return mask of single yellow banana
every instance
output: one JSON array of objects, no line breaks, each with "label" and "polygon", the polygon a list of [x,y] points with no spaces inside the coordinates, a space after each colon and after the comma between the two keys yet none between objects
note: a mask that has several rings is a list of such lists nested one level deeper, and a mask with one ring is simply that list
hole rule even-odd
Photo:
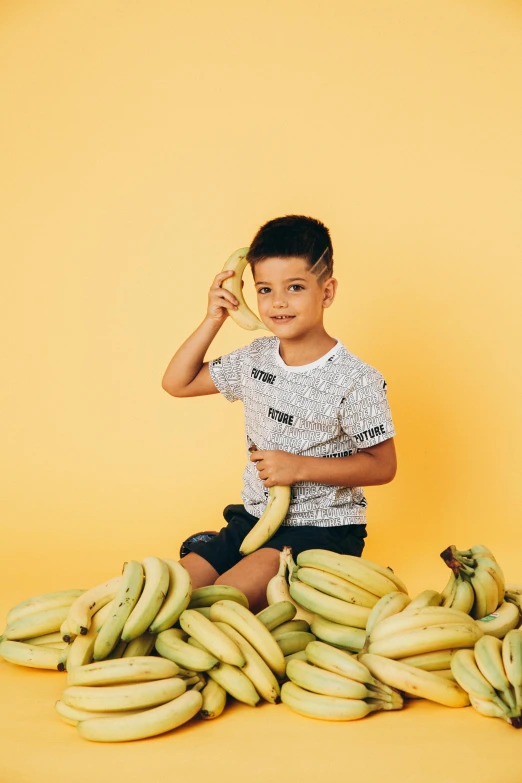
[{"label": "single yellow banana", "polygon": [[248,247],[244,247],[237,250],[228,258],[223,267],[222,271],[234,270],[235,274],[225,279],[222,283],[222,288],[234,294],[238,302],[238,310],[229,309],[229,315],[236,324],[242,328],[250,331],[258,329],[268,330],[268,329],[247,305],[244,299],[242,288],[242,279],[244,271],[248,263],[247,259]]},{"label": "single yellow banana", "polygon": [[442,704],[449,707],[463,707],[469,705],[468,693],[456,683],[439,676],[435,673],[422,670],[395,660],[372,654],[363,654],[360,658],[361,662],[368,668],[374,677],[392,687],[406,693]]},{"label": "single yellow banana", "polygon": [[[103,711],[94,711],[80,710],[69,706],[60,700],[55,702],[55,709],[62,721],[70,725],[77,726],[78,722],[92,718],[104,718],[108,716],[107,712]],[[131,715],[137,714],[140,710],[128,711],[118,712],[118,716]]]},{"label": "single yellow banana", "polygon": [[64,606],[70,606],[86,590],[76,589],[65,590],[52,592],[31,597],[13,606],[7,615],[6,623],[7,627],[16,621],[32,614]]},{"label": "single yellow banana", "polygon": [[455,581],[455,589],[448,607],[464,612],[469,615],[473,607],[475,596],[473,588],[471,584],[467,579],[460,578]]},{"label": "single yellow banana", "polygon": [[446,607],[427,607],[414,613],[409,614],[403,611],[385,619],[375,626],[370,636],[371,642],[376,642],[402,632],[435,625],[454,623],[460,623],[468,625],[472,627],[476,627],[475,621],[468,615],[462,612]]},{"label": "single yellow banana", "polygon": [[145,633],[128,643],[122,655],[123,658],[141,656],[149,656],[154,648],[156,641],[156,635],[146,632]]},{"label": "single yellow banana", "polygon": [[518,605],[512,603],[505,600],[495,611],[487,615],[476,621],[477,624],[485,634],[493,636],[499,639],[503,639],[509,631],[517,627],[520,621],[521,613]]},{"label": "single yellow banana", "polygon": [[311,549],[300,553],[297,558],[297,565],[306,566],[323,570],[343,578],[351,582],[369,592],[381,597],[389,592],[397,591],[397,584],[389,577],[374,569],[375,564],[369,565],[370,561],[366,561],[354,556],[338,554],[327,550]]},{"label": "single yellow banana", "polygon": [[287,666],[289,661],[294,659],[299,660],[308,661],[308,659],[305,650],[302,650],[285,656],[285,661]]},{"label": "single yellow banana", "polygon": [[519,715],[522,710],[522,631],[516,629],[512,629],[506,635],[502,643],[502,656],[507,679],[513,687],[515,694],[516,705]]},{"label": "single yellow banana", "polygon": [[423,591],[410,601],[407,607],[403,610],[403,614],[412,614],[417,612],[420,610],[430,606],[441,606],[442,597],[440,593],[434,590],[428,589]]},{"label": "single yellow banana", "polygon": [[369,637],[377,624],[385,619],[401,612],[407,607],[411,600],[408,595],[400,591],[391,592],[380,598],[371,611],[366,624],[366,635]]},{"label": "single yellow banana", "polygon": [[472,617],[477,620],[482,618],[492,613],[498,607],[498,588],[495,579],[486,571],[477,568],[470,579],[475,595],[475,601],[471,613]]},{"label": "single yellow banana", "polygon": [[181,627],[205,648],[212,655],[220,661],[240,668],[244,666],[246,662],[244,657],[238,646],[211,621],[194,610],[187,609],[181,615],[179,620]]},{"label": "single yellow banana", "polygon": [[92,616],[90,626],[86,635],[76,635],[69,647],[66,665],[68,673],[78,666],[82,666],[91,663],[93,659],[95,641],[99,630],[113,609],[113,600],[105,605]]},{"label": "single yellow banana", "polygon": [[448,623],[439,625],[427,626],[401,632],[375,642],[370,642],[368,653],[395,659],[399,659],[423,653],[450,648],[472,648],[482,634],[478,627],[460,623]]},{"label": "single yellow banana", "polygon": [[507,707],[501,708],[495,703],[489,700],[481,698],[471,693],[469,697],[470,698],[471,706],[480,714],[487,717],[499,718],[504,720],[509,724],[517,728],[521,728],[521,722],[519,717],[511,717]]},{"label": "single yellow banana", "polygon": [[145,633],[156,617],[167,596],[170,576],[167,564],[159,557],[149,556],[142,561],[145,583],[140,596],[127,619],[121,632],[122,640],[128,642],[140,636]]},{"label": "single yellow banana", "polygon": [[277,627],[271,632],[273,637],[277,640],[281,637],[289,633],[296,632],[310,632],[310,628],[309,623],[303,620],[292,620],[287,622],[286,622]]},{"label": "single yellow banana", "polygon": [[61,650],[64,643],[60,631],[51,633],[37,636],[25,639],[25,643],[39,646],[40,645],[53,646],[58,645]]},{"label": "single yellow banana", "polygon": [[230,625],[248,641],[260,655],[277,677],[284,678],[286,666],[283,653],[277,642],[262,622],[248,609],[232,601],[224,600],[213,604],[211,608],[211,620],[224,622]]},{"label": "single yellow banana", "polygon": [[76,599],[70,607],[66,621],[70,632],[75,635],[86,634],[90,626],[92,616],[108,603],[115,597],[122,580],[122,576],[117,576],[86,591]]},{"label": "single yellow banana", "polygon": [[286,673],[288,678],[297,685],[314,693],[349,699],[364,699],[372,696],[363,683],[349,679],[342,675],[322,669],[302,660],[294,659],[288,662]]},{"label": "single yellow banana", "polygon": [[30,645],[20,641],[4,639],[0,644],[0,657],[9,662],[15,664],[33,668],[40,668],[57,670],[62,651],[44,646]]},{"label": "single yellow banana", "polygon": [[291,682],[284,682],[281,691],[281,701],[293,711],[301,715],[322,720],[339,721],[356,720],[362,718],[381,707],[363,700],[342,698],[312,693]]},{"label": "single yellow banana", "polygon": [[192,591],[191,580],[189,573],[181,564],[174,560],[165,558],[164,560],[168,568],[169,574],[169,588],[165,601],[152,622],[149,629],[151,633],[156,634],[171,628],[178,620],[180,615],[187,607],[190,601]]},{"label": "single yellow banana", "polygon": [[359,606],[325,594],[295,579],[290,586],[290,595],[309,611],[319,615],[328,620],[349,626],[365,629],[371,610],[366,607]]},{"label": "single yellow banana", "polygon": [[334,646],[353,652],[360,652],[364,646],[366,635],[363,629],[351,627],[330,621],[316,615],[311,624],[311,632],[319,639]]},{"label": "single yellow banana", "polygon": [[242,542],[239,551],[244,556],[252,553],[269,540],[279,528],[284,520],[289,508],[291,496],[291,490],[290,486],[274,486],[269,488],[269,496],[267,505],[262,515],[249,532]]},{"label": "single yellow banana", "polygon": [[170,731],[187,722],[197,714],[201,708],[203,699],[200,693],[192,689],[168,702],[154,708],[144,710],[134,715],[125,715],[109,716],[84,720],[78,723],[77,728],[78,732],[84,739],[101,742],[130,741],[157,735]]},{"label": "single yellow banana", "polygon": [[227,694],[226,690],[218,683],[211,679],[209,680],[201,692],[203,701],[200,711],[200,716],[204,719],[212,719],[218,717],[222,714],[226,706]]},{"label": "single yellow banana", "polygon": [[454,594],[456,587],[456,579],[452,571],[450,575],[447,583],[443,589],[440,594],[442,599],[441,604],[442,606],[448,605],[451,601],[452,594]]},{"label": "single yellow banana", "polygon": [[189,604],[187,608],[191,609],[209,607],[219,600],[232,600],[240,603],[247,608],[249,608],[248,600],[246,596],[242,591],[235,587],[226,585],[210,585],[193,590],[191,596]]},{"label": "single yellow banana", "polygon": [[378,596],[371,593],[340,577],[317,568],[305,567],[298,567],[296,579],[326,594],[363,607],[373,608],[379,600]]},{"label": "single yellow banana", "polygon": [[271,631],[284,624],[293,620],[296,616],[297,610],[295,604],[290,601],[283,600],[268,606],[259,612],[256,616],[260,622]]},{"label": "single yellow banana", "polygon": [[142,682],[176,677],[179,673],[179,667],[173,662],[162,657],[144,656],[129,658],[123,658],[115,660],[106,660],[77,667],[68,673],[67,680],[68,685],[90,685],[94,686],[135,682]]},{"label": "single yellow banana", "polygon": [[37,636],[57,632],[68,613],[69,609],[69,605],[61,606],[42,610],[22,617],[9,624],[5,630],[3,635],[6,640],[20,641]]},{"label": "single yellow banana", "polygon": [[156,642],[156,649],[159,654],[175,663],[179,666],[190,671],[205,672],[216,666],[219,660],[208,652],[197,649],[180,638],[175,632],[176,629],[168,629],[159,633]]},{"label": "single yellow banana", "polygon": [[144,578],[143,568],[140,562],[131,560],[125,564],[124,571],[113,603],[111,612],[98,632],[95,642],[93,656],[94,660],[100,660],[106,658],[116,646],[120,640],[122,630],[127,620],[138,600],[142,590]]},{"label": "single yellow banana", "polygon": [[503,644],[501,640],[489,635],[485,635],[479,639],[475,645],[474,652],[476,664],[482,674],[490,684],[498,693],[509,709],[516,710],[516,699],[505,671],[502,654]]},{"label": "single yellow banana", "polygon": [[127,684],[107,685],[102,687],[74,685],[66,687],[62,693],[61,700],[70,706],[85,710],[113,712],[125,710],[143,709],[161,704],[176,698],[186,691],[186,682],[177,676],[165,679]]},{"label": "single yellow banana", "polygon": [[448,648],[441,650],[437,650],[430,652],[413,655],[398,659],[402,662],[420,669],[427,671],[437,671],[446,670],[450,667],[451,659],[457,648]]},{"label": "single yellow banana", "polygon": [[450,666],[457,683],[469,694],[475,695],[481,698],[490,700],[495,703],[502,709],[504,705],[502,699],[498,696],[493,688],[480,671],[476,663],[474,652],[472,649],[462,649],[456,651],[452,658]]},{"label": "single yellow banana", "polygon": [[241,651],[246,661],[246,665],[242,667],[242,671],[250,680],[261,697],[270,703],[278,703],[280,700],[280,686],[275,676],[263,659],[250,643],[233,628],[225,623],[217,622],[216,624],[228,637],[234,641]]},{"label": "single yellow banana", "polygon": [[305,650],[309,643],[316,640],[314,633],[302,632],[290,632],[278,638],[277,642],[282,652],[285,657],[299,651]]},{"label": "single yellow banana", "polygon": [[220,662],[217,666],[208,672],[208,676],[220,685],[228,693],[235,699],[251,706],[256,706],[260,700],[260,696],[249,678],[244,674],[242,670],[232,665]]},{"label": "single yellow banana", "polygon": [[485,570],[496,580],[498,591],[498,600],[500,604],[504,600],[505,588],[505,577],[502,569],[495,559],[485,556],[477,558],[477,570]]},{"label": "single yellow banana", "polygon": [[354,656],[343,650],[335,648],[330,645],[320,641],[313,641],[308,644],[306,650],[306,657],[308,661],[317,667],[343,676],[363,684],[368,688],[389,691],[388,687],[376,680],[372,675],[367,667]]},{"label": "single yellow banana", "polygon": [[380,574],[393,582],[396,589],[407,594],[408,594],[408,589],[404,583],[393,571],[390,567],[384,567],[379,564],[364,558],[363,562],[366,567]]}]

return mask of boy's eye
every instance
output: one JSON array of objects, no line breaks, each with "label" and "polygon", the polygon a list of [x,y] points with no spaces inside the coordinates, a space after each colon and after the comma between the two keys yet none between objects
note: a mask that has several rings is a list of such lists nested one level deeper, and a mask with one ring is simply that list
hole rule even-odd
[{"label": "boy's eye", "polygon": [[[263,287],[257,291],[258,294],[262,294],[267,291],[268,291],[272,290],[267,287]],[[288,287],[290,288],[294,288],[301,289],[302,291],[303,287],[299,284],[292,284]]]}]

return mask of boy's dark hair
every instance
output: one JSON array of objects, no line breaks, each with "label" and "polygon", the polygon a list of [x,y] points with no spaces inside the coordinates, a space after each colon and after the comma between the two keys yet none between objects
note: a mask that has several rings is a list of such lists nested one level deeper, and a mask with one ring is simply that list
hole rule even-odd
[{"label": "boy's dark hair", "polygon": [[271,257],[300,257],[307,261],[309,270],[317,277],[318,282],[333,277],[333,250],[329,231],[323,223],[316,219],[300,215],[288,215],[268,221],[260,228],[252,241],[247,255],[247,259],[251,266],[252,274],[254,274],[254,265],[258,262]]}]

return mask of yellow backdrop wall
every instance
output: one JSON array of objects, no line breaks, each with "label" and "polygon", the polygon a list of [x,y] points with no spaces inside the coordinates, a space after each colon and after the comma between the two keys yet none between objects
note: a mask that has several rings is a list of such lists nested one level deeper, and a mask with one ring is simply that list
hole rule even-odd
[{"label": "yellow backdrop wall", "polygon": [[[161,377],[173,353],[204,317],[209,285],[231,251],[248,243],[261,223],[280,214],[301,213],[321,218],[332,231],[339,296],[326,317],[327,330],[386,376],[397,431],[398,475],[391,485],[369,489],[369,537],[365,555],[393,567],[414,589],[443,587],[448,573],[437,554],[449,544],[490,544],[513,581],[522,581],[520,362],[522,111],[522,12],[518,2],[443,0],[433,3],[336,0],[318,5],[310,0],[191,2],[97,1],[42,2],[3,2],[0,35],[2,126],[0,133],[3,375],[1,459],[3,544],[0,551],[0,579],[5,608],[35,591],[88,586],[119,572],[123,560],[154,554],[176,557],[181,540],[195,530],[220,526],[223,506],[240,500],[244,453],[242,408],[216,396],[178,401],[161,390]],[[243,332],[228,319],[206,358],[233,350],[260,335]],[[245,291],[254,303],[250,276]]]}]

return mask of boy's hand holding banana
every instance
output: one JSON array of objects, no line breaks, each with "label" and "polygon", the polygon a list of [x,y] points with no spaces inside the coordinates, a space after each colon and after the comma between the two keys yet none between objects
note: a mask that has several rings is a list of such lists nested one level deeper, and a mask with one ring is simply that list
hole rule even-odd
[{"label": "boy's hand holding banana", "polygon": [[[252,553],[273,536],[284,520],[290,503],[290,485],[295,474],[295,455],[279,451],[256,451],[250,456],[253,461],[260,462],[259,476],[270,489],[268,504],[264,512],[242,543],[240,551],[243,556]],[[207,318],[222,324],[229,314],[241,328],[249,330],[268,329],[246,304],[242,291],[243,283],[242,276],[247,264],[248,247],[237,250],[229,257],[222,270],[215,278],[209,293]],[[281,481],[281,486],[273,483],[277,478]]]}]

